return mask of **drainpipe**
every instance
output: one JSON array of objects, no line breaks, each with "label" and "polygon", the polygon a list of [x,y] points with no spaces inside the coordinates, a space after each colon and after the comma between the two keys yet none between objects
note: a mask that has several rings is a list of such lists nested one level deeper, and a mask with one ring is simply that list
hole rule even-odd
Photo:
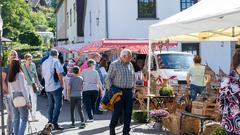
[{"label": "drainpipe", "polygon": [[108,0],[105,0],[105,15],[106,21],[105,26],[106,24],[105,28],[106,26],[106,30],[105,37],[108,38],[109,38],[109,33],[108,20]]}]

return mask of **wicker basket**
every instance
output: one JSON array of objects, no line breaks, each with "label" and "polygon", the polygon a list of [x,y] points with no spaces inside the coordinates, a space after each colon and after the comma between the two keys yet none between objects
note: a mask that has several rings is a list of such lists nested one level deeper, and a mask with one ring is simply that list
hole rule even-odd
[{"label": "wicker basket", "polygon": [[219,128],[220,126],[221,128],[221,124],[216,122],[214,122],[204,125],[204,130],[203,135],[212,135],[215,129]]},{"label": "wicker basket", "polygon": [[166,128],[171,132],[177,135],[181,134],[180,133],[180,116],[177,114],[171,114],[167,117],[162,119],[163,125],[165,128]]},{"label": "wicker basket", "polygon": [[184,117],[183,119],[183,123],[182,128],[183,126],[182,131],[185,133],[192,133],[197,135],[198,133],[199,135],[200,125],[200,120],[195,118],[189,117]]},{"label": "wicker basket", "polygon": [[[181,134],[180,133],[180,114],[176,113],[175,114],[171,114],[167,117],[162,119],[163,123],[163,126],[169,130],[171,132],[177,135]],[[182,123],[183,121],[182,125],[182,129],[183,133],[191,133],[198,134],[200,129],[200,120],[198,119],[193,118],[189,117],[184,117]]]},{"label": "wicker basket", "polygon": [[203,102],[193,101],[192,104],[192,113],[194,114],[205,115],[212,116],[214,113],[216,109],[216,103]]}]

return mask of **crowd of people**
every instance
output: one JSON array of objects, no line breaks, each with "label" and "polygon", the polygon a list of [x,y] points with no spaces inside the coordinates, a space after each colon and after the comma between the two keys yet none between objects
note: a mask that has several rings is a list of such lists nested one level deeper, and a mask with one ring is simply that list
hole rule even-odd
[{"label": "crowd of people", "polygon": [[[91,54],[81,65],[79,57],[77,57],[65,61],[65,63],[61,63],[58,51],[54,49],[51,49],[48,56],[44,58],[41,63],[41,75],[44,82],[43,87],[39,80],[36,65],[33,63],[31,54],[25,54],[24,59],[20,60],[16,51],[11,51],[8,60],[9,65],[4,69],[2,74],[4,98],[4,102],[8,115],[7,129],[8,134],[20,135],[24,135],[26,128],[28,122],[35,122],[39,121],[36,115],[37,109],[37,97],[40,91],[44,87],[48,100],[48,123],[54,124],[54,130],[65,130],[58,122],[59,117],[63,103],[63,99],[68,100],[70,104],[69,111],[71,115],[70,119],[72,123],[69,127],[75,127],[75,108],[77,108],[81,119],[80,129],[85,128],[87,122],[94,122],[94,114],[102,114],[103,112],[100,106],[101,99],[106,91],[106,89],[111,89],[113,86],[123,90],[123,98],[115,107],[110,125],[110,129],[111,135],[115,135],[115,128],[123,110],[124,118],[124,129],[123,131],[124,135],[129,134],[132,109],[132,97],[132,91],[134,84],[134,71],[133,66],[131,63],[132,54],[130,50],[126,49],[122,50],[121,54],[119,59],[109,65],[107,58],[103,57],[98,53]],[[84,116],[83,109],[85,109],[87,114],[87,118]],[[67,77],[69,81],[65,81]]]},{"label": "crowd of people", "polygon": [[[132,58],[132,52],[126,48],[122,50],[118,59],[109,64],[108,59],[97,53],[90,54],[83,62],[80,62],[80,58],[76,57],[65,61],[65,63],[60,60],[58,50],[52,49],[49,52],[49,56],[44,58],[41,64],[41,75],[45,83],[42,85],[38,78],[38,72],[35,64],[33,63],[31,54],[25,54],[24,59],[20,60],[16,51],[11,51],[8,60],[9,65],[2,71],[2,79],[4,98],[4,103],[8,112],[7,127],[8,134],[20,135],[24,135],[28,121],[37,122],[38,120],[36,115],[37,109],[37,96],[40,90],[44,87],[48,100],[48,123],[54,124],[54,130],[65,130],[58,122],[59,117],[64,99],[69,101],[70,105],[69,108],[71,125],[68,126],[72,127],[76,127],[75,123],[75,108],[77,108],[81,121],[79,128],[82,129],[86,127],[86,122],[94,122],[94,114],[102,114],[103,111],[100,105],[101,101],[107,90],[118,89],[122,91],[122,96],[119,102],[115,103],[109,127],[110,131],[110,135],[115,135],[115,128],[117,125],[119,120],[123,115],[123,135],[128,135],[130,131],[131,118],[133,107],[133,89],[136,81],[134,64],[131,63]],[[233,68],[230,73],[230,74],[223,82],[221,86],[219,99],[220,109],[222,116],[222,123],[227,132],[231,135],[239,134],[238,121],[240,109],[239,110],[240,74],[240,51],[238,48],[233,57]],[[204,78],[205,67],[201,65],[201,57],[195,56],[193,60],[194,64],[189,70],[187,77],[187,83],[190,87],[190,95],[193,102],[196,98],[197,94],[201,94],[204,89],[206,84]],[[85,109],[88,117],[85,117],[83,111]]]}]

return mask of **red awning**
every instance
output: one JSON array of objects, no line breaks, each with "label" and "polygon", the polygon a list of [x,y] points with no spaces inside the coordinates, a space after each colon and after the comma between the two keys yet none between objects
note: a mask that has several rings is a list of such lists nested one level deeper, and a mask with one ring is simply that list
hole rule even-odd
[{"label": "red awning", "polygon": [[[148,39],[101,39],[103,40],[95,41],[94,41],[90,43],[85,45],[79,49],[80,54],[81,53],[98,52],[102,52],[116,48],[120,48],[122,47],[127,48],[131,50],[136,53],[145,54],[149,53],[148,52],[148,46],[149,42]],[[173,48],[177,46],[177,44],[175,43],[170,43],[168,44],[162,44],[164,49],[165,48],[168,46],[169,48]],[[153,46],[153,50],[158,50],[159,46],[159,43],[153,43],[152,46]]]},{"label": "red awning", "polygon": [[74,44],[60,45],[59,45],[54,48],[61,52],[67,53],[74,52],[79,52],[77,51],[85,45],[83,44],[79,43],[81,44]]}]

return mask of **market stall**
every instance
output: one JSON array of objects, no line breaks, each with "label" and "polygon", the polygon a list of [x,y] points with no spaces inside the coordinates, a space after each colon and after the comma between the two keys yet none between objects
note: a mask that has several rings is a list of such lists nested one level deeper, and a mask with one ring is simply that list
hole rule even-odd
[{"label": "market stall", "polygon": [[[152,42],[156,42],[160,41],[164,43],[166,42],[191,41],[240,41],[240,26],[239,28],[240,21],[239,17],[240,13],[240,4],[239,0],[202,0],[197,3],[191,7],[183,11],[163,20],[158,23],[151,25],[149,29],[149,55],[153,55],[154,51],[151,48]],[[210,118],[206,117],[202,117],[208,115],[212,116],[217,112],[216,103],[212,102],[203,101],[205,95],[198,101],[193,103],[191,108],[192,113],[181,113],[181,116],[188,116],[188,121],[192,121],[190,125],[182,121],[182,117],[171,114],[170,117],[171,119],[166,122],[167,126],[170,130],[174,130],[174,132],[179,134],[180,130],[183,130],[179,126],[182,122],[185,123],[185,127],[194,128],[199,127],[198,129],[192,129],[198,133],[200,122],[201,120],[201,133],[203,132],[202,128],[203,124],[202,121]],[[148,68],[148,75],[150,79],[151,77],[151,63],[149,59]],[[211,97],[214,97],[213,101],[216,100],[217,89],[216,91],[211,91],[214,96],[215,93],[215,97],[213,96],[208,97],[207,99],[212,100]],[[148,99],[148,111],[150,108],[150,99]],[[148,84],[151,85],[153,84],[149,78]],[[150,86],[148,89],[148,94],[150,94]],[[197,120],[193,120],[193,118],[197,118]],[[175,124],[174,127],[170,125]]]},{"label": "market stall", "polygon": [[[131,50],[136,53],[141,54],[147,54],[148,52],[148,47],[149,41],[148,39],[136,38],[125,38],[127,39],[119,38],[110,39],[108,38],[109,39],[104,39],[96,41],[94,41],[84,45],[84,46],[77,51],[80,53],[98,52],[103,52],[109,50],[117,48],[127,48]],[[168,46],[170,48],[176,47],[176,43],[169,43]],[[153,42],[155,43],[152,43],[155,48],[153,49],[158,49],[156,48],[159,43],[157,42]],[[165,43],[164,45],[165,49],[167,45]]]},{"label": "market stall", "polygon": [[84,46],[84,44],[69,44],[65,45],[60,45],[54,48],[56,49],[60,52],[69,53],[73,52],[77,52],[78,50]]}]

